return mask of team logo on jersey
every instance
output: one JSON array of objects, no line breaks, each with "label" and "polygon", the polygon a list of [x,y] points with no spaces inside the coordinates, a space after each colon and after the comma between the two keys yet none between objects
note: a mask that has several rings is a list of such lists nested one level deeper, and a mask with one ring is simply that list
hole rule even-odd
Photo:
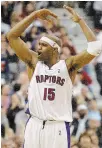
[{"label": "team logo on jersey", "polygon": [[45,82],[58,84],[59,85],[63,86],[65,82],[65,79],[58,76],[54,76],[53,74],[53,76],[45,75],[36,75],[36,82],[39,83]]},{"label": "team logo on jersey", "polygon": [[60,73],[60,69],[58,69],[58,73]]}]

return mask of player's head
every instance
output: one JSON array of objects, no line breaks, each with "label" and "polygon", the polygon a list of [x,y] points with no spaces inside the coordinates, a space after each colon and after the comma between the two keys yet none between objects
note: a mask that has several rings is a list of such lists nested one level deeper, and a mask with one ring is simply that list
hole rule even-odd
[{"label": "player's head", "polygon": [[38,53],[38,59],[42,61],[46,61],[50,60],[53,56],[57,56],[61,51],[61,42],[59,38],[55,36],[51,35],[46,35],[40,38],[42,39],[39,40]]}]

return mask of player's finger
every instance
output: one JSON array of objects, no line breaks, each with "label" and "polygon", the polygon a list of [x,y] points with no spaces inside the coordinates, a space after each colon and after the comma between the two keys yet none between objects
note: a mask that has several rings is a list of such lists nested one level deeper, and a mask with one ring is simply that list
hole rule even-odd
[{"label": "player's finger", "polygon": [[69,11],[69,12],[73,14],[74,12],[73,8],[72,8],[68,6],[64,5],[63,8],[64,8]]},{"label": "player's finger", "polygon": [[59,17],[58,16],[52,12],[50,12],[50,15],[54,17],[55,18]]},{"label": "player's finger", "polygon": [[50,18],[47,17],[46,20],[48,23],[54,24],[54,20]]},{"label": "player's finger", "polygon": [[63,8],[69,9],[71,11],[74,9],[66,5],[64,5]]}]

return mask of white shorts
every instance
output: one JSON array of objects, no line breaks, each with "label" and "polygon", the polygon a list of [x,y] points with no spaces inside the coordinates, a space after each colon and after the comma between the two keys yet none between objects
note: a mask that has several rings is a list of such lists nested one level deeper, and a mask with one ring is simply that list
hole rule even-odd
[{"label": "white shorts", "polygon": [[[28,122],[26,126],[25,133],[24,148],[70,148],[70,130],[69,123],[56,121],[47,121],[45,122],[42,120],[37,119],[39,118],[31,117]],[[45,125],[42,124],[46,123],[45,124]]]}]

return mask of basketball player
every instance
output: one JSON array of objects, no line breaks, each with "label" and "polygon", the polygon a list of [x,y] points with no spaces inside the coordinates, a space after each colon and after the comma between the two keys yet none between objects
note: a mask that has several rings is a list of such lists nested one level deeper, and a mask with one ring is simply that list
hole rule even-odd
[{"label": "basketball player", "polygon": [[34,12],[21,21],[8,32],[7,37],[10,45],[14,50],[18,57],[26,63],[28,67],[28,75],[30,80],[30,84],[28,90],[29,108],[31,117],[30,117],[29,121],[26,126],[24,148],[70,148],[70,130],[69,123],[72,122],[72,106],[71,101],[73,84],[77,70],[87,64],[95,57],[100,53],[102,49],[100,41],[96,41],[96,38],[92,31],[90,30],[82,18],[71,8],[67,6],[63,7],[68,10],[72,15],[73,21],[79,24],[83,31],[88,41],[88,49],[77,55],[69,58],[65,60],[59,60],[59,55],[61,51],[61,44],[60,39],[54,36],[48,35],[41,37],[38,48],[38,54],[28,49],[27,45],[20,39],[20,36],[25,30],[36,18],[48,21],[48,22],[58,18],[56,15],[50,11],[46,9],[39,10]]}]

